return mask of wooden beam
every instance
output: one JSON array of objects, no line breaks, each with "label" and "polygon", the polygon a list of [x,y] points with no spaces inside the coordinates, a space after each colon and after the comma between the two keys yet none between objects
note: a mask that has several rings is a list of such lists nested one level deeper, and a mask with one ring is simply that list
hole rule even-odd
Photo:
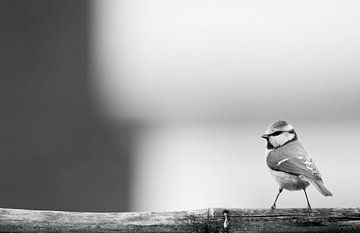
[{"label": "wooden beam", "polygon": [[213,208],[190,211],[162,212],[144,212],[110,213],[73,212],[55,211],[30,210],[12,209],[0,209],[0,232],[117,232],[197,232],[201,233],[222,232],[340,232],[360,232],[360,208],[315,209],[310,215],[306,209],[279,209],[272,211],[268,209],[230,209],[226,210],[219,208]]}]

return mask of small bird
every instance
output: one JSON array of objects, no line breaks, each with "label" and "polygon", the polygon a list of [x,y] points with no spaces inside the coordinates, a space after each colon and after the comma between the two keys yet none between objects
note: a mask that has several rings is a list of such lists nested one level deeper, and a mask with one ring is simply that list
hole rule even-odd
[{"label": "small bird", "polygon": [[266,162],[272,175],[279,184],[279,190],[271,209],[275,209],[278,198],[283,189],[294,191],[295,190],[303,190],[307,201],[308,211],[311,212],[311,206],[305,189],[312,183],[318,191],[325,196],[332,196],[332,193],[325,187],[319,171],[316,167],[314,162],[308,154],[299,140],[293,126],[284,120],[278,120],[268,126],[265,133],[261,136],[266,140],[266,155],[267,153]]}]

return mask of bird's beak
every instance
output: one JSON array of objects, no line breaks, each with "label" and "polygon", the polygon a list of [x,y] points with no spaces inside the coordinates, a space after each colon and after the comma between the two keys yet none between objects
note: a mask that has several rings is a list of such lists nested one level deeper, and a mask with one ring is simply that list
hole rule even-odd
[{"label": "bird's beak", "polygon": [[270,136],[267,134],[263,134],[261,137],[265,139],[266,139]]}]

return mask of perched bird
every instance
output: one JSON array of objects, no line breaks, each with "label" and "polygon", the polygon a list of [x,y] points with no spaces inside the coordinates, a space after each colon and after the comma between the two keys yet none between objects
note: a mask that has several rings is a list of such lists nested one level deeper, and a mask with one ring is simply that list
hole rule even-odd
[{"label": "perched bird", "polygon": [[318,191],[325,196],[332,196],[332,193],[325,187],[319,171],[316,167],[314,162],[308,154],[299,140],[293,126],[286,121],[282,120],[278,120],[268,126],[265,134],[261,135],[266,141],[266,155],[267,153],[266,162],[272,175],[279,184],[279,191],[271,208],[271,209],[275,209],[277,200],[283,189],[294,191],[292,190],[303,190],[306,198],[309,212],[312,209],[305,189],[312,183]]}]

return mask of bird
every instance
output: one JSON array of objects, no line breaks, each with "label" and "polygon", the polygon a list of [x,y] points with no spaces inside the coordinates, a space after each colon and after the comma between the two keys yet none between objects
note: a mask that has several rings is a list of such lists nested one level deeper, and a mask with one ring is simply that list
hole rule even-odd
[{"label": "bird", "polygon": [[314,160],[309,155],[300,141],[294,127],[285,120],[278,120],[268,126],[265,133],[261,137],[266,140],[266,163],[270,170],[270,172],[279,185],[279,189],[271,209],[272,210],[276,209],[276,204],[280,194],[282,193],[283,189],[292,191],[303,190],[306,198],[308,211],[312,211],[306,190],[306,189],[311,183],[323,196],[332,196],[332,194],[325,186],[319,171],[316,166]]}]

